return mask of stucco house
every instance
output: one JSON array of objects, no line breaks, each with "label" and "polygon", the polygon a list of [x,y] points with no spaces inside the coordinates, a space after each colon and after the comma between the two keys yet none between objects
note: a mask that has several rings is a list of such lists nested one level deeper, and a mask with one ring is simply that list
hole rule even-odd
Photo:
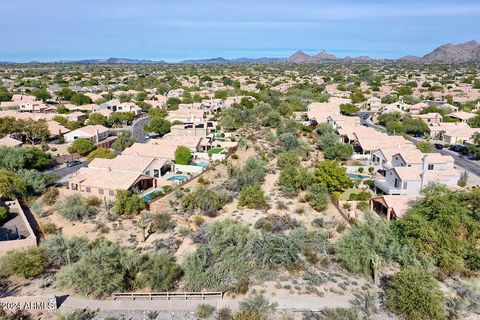
[{"label": "stucco house", "polygon": [[97,143],[109,137],[110,135],[110,130],[102,125],[88,125],[65,134],[64,137],[66,142],[71,143],[79,138],[86,138],[91,140]]}]

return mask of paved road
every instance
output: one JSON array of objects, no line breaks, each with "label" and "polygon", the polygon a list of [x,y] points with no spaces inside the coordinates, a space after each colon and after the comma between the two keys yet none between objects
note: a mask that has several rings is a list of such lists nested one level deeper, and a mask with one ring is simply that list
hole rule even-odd
[{"label": "paved road", "polygon": [[[454,164],[468,171],[477,176],[480,176],[480,165],[477,163],[464,157],[464,156],[449,150],[443,149],[441,150],[435,150],[435,152],[445,155],[451,155],[454,159]],[[386,132],[385,128],[381,126],[373,124],[370,119],[364,121],[362,120],[361,124],[365,123],[368,126],[376,129],[381,132]],[[425,139],[410,137],[409,136],[409,140],[416,144]]]},{"label": "paved road", "polygon": [[146,116],[141,118],[140,118],[133,122],[132,127],[131,125],[130,129],[132,132],[133,138],[137,141],[141,143],[144,143],[148,140],[145,137],[144,126],[150,122],[150,118]]},{"label": "paved road", "polygon": [[65,182],[72,175],[76,172],[81,168],[83,167],[87,167],[87,163],[83,162],[82,164],[72,167],[68,167],[65,165],[61,165],[54,168],[50,170],[44,171],[42,172],[45,173],[52,173],[57,174],[58,178],[57,182]]}]

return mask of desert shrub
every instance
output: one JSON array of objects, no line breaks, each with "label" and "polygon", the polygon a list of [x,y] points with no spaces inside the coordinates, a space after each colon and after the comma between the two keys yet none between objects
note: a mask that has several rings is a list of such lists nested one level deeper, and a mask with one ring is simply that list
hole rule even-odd
[{"label": "desert shrub", "polygon": [[310,284],[315,286],[319,286],[328,282],[328,279],[325,277],[321,275],[320,275],[313,270],[311,269],[310,269],[305,272],[304,279],[305,280]]},{"label": "desert shrub", "polygon": [[283,192],[288,195],[293,194],[297,194],[300,190],[304,190],[313,183],[313,176],[311,172],[304,168],[300,166],[296,166],[286,165],[282,170],[280,174],[279,180],[279,184]]},{"label": "desert shrub", "polygon": [[285,236],[268,233],[257,235],[253,243],[252,252],[256,262],[265,267],[273,267],[277,266],[288,267],[294,267],[299,263],[299,259],[298,255],[300,250]]},{"label": "desert shrub", "polygon": [[284,151],[277,156],[277,163],[278,167],[283,168],[290,165],[291,166],[296,167],[300,166],[300,161],[298,153],[294,151]]},{"label": "desert shrub", "polygon": [[7,252],[0,260],[0,276],[10,276],[14,275],[25,278],[33,278],[38,276],[45,272],[46,263],[47,263],[43,255],[43,251],[39,248],[34,248],[30,249],[11,251]]},{"label": "desert shrub", "polygon": [[86,202],[89,206],[98,207],[102,204],[102,200],[99,198],[95,196],[90,196],[86,198]]},{"label": "desert shrub", "polygon": [[92,216],[96,213],[96,208],[89,206],[84,198],[77,194],[74,194],[57,200],[54,206],[54,210],[69,220],[75,221],[79,221]]},{"label": "desert shrub", "polygon": [[181,199],[182,206],[186,209],[199,209],[205,212],[212,210],[220,210],[224,205],[230,201],[230,197],[224,193],[211,189],[204,187],[199,187],[196,191],[185,194],[183,196]]},{"label": "desert shrub", "polygon": [[422,190],[423,198],[415,203],[407,212],[405,216],[396,223],[397,231],[400,236],[400,240],[417,249],[422,256],[432,258],[434,262],[444,273],[449,274],[457,272],[462,272],[476,264],[471,264],[473,256],[478,255],[478,248],[475,250],[480,230],[477,211],[479,200],[475,195],[475,191],[453,191],[445,186],[433,185]]},{"label": "desert shrub", "polygon": [[198,304],[196,308],[195,315],[201,319],[204,319],[209,317],[214,313],[215,309],[215,307],[209,304]]},{"label": "desert shrub", "polygon": [[280,232],[289,229],[293,229],[299,226],[299,222],[295,219],[291,218],[290,215],[286,214],[282,216],[283,215],[274,214],[270,214],[268,215],[267,215],[266,219],[269,223],[270,226],[268,231],[276,232]]},{"label": "desert shrub", "polygon": [[242,187],[238,204],[241,207],[246,207],[252,209],[260,209],[266,207],[266,202],[264,192],[259,184],[252,185],[246,185]]},{"label": "desert shrub", "polygon": [[170,214],[166,213],[160,213],[155,215],[153,221],[154,227],[156,232],[163,232],[165,231],[172,225],[171,218]]},{"label": "desert shrub", "polygon": [[310,204],[315,210],[320,212],[326,210],[328,206],[329,202],[328,190],[325,186],[321,184],[317,183],[313,184],[307,188],[308,194],[308,200]]},{"label": "desert shrub", "polygon": [[257,312],[265,316],[268,316],[274,314],[278,306],[278,303],[270,303],[263,295],[259,294],[253,294],[244,300],[240,302],[239,307],[240,310],[250,312],[252,311]]},{"label": "desert shrub", "polygon": [[44,256],[50,264],[57,267],[66,264],[70,261],[72,263],[77,261],[85,254],[90,251],[90,246],[89,242],[87,238],[79,237],[74,236],[68,239],[61,234],[56,234],[48,237],[43,241],[41,242],[40,246],[43,250]]},{"label": "desert shrub", "polygon": [[262,314],[257,311],[241,311],[236,313],[235,313],[231,319],[232,320],[267,320],[267,316],[266,316]]},{"label": "desert shrub", "polygon": [[222,307],[224,308],[220,308],[217,312],[217,315],[216,320],[231,320],[232,318],[232,313],[231,309],[227,307]]},{"label": "desert shrub", "polygon": [[200,247],[193,253],[187,256],[182,265],[185,277],[186,287],[188,290],[197,291],[204,289],[208,290],[225,291],[233,290],[239,281],[250,276],[254,268],[251,257],[252,238],[254,238],[254,234],[249,227],[228,219],[221,221],[216,221],[207,225],[205,228]]},{"label": "desert shrub", "polygon": [[369,209],[369,205],[367,201],[361,201],[358,203],[357,204],[356,208],[361,211],[365,211]]},{"label": "desert shrub", "polygon": [[240,190],[246,185],[252,185],[263,182],[267,172],[267,164],[263,160],[253,157],[249,157],[242,168],[230,171],[230,176],[233,178],[234,182],[232,186],[233,190]]},{"label": "desert shrub", "polygon": [[362,273],[367,276],[372,274],[371,263],[372,257],[379,257],[382,265],[388,264],[395,261],[409,265],[418,264],[416,251],[409,247],[400,245],[399,240],[389,222],[382,219],[376,218],[370,213],[366,213],[365,222],[353,225],[347,232],[343,233],[337,244],[337,254],[342,265],[349,271]]},{"label": "desert shrub", "polygon": [[147,260],[143,262],[138,276],[136,282],[136,287],[147,287],[154,291],[165,292],[170,291],[174,288],[174,283],[178,280],[181,274],[181,269],[174,261],[171,255],[164,250],[149,254]]},{"label": "desert shrub", "polygon": [[51,222],[40,223],[40,229],[43,236],[48,235],[59,233],[60,229],[55,223]]},{"label": "desert shrub", "polygon": [[362,167],[360,167],[356,170],[360,173],[363,173],[364,172],[364,168]]},{"label": "desert shrub", "polygon": [[373,291],[361,291],[363,292],[356,293],[354,298],[351,302],[352,306],[359,310],[362,315],[362,319],[373,319],[375,314],[379,312],[379,307],[378,294]]},{"label": "desert shrub", "polygon": [[349,196],[349,201],[366,201],[370,199],[372,195],[371,194],[371,193],[364,191],[360,191],[362,192],[355,193],[351,193]]},{"label": "desert shrub", "polygon": [[86,253],[75,263],[63,267],[57,275],[56,284],[61,288],[71,289],[80,294],[87,296],[92,296],[98,298],[108,295],[116,291],[123,291],[133,287],[134,278],[141,263],[141,258],[138,253],[121,248],[119,245],[100,238],[92,244],[92,249]]},{"label": "desert shrub", "polygon": [[47,188],[47,189],[43,195],[43,197],[42,197],[44,202],[49,205],[53,205],[55,202],[59,194],[59,190],[58,189],[54,187],[49,187],[51,188]]},{"label": "desert shrub", "polygon": [[413,269],[408,268],[397,273],[392,281],[389,282],[389,289],[387,290],[386,305],[391,311],[398,315],[403,317],[408,320],[439,319],[445,319],[444,297],[440,289],[438,282],[426,271]]},{"label": "desert shrub", "polygon": [[321,315],[319,319],[324,320],[360,320],[362,319],[358,311],[359,310],[354,309],[344,308],[327,308],[323,310],[322,309]]},{"label": "desert shrub", "polygon": [[0,207],[0,224],[8,220],[10,213],[9,208],[5,207]]},{"label": "desert shrub", "polygon": [[123,215],[121,214],[132,215],[137,214],[145,208],[145,204],[144,200],[137,195],[132,192],[128,190],[118,190],[116,195],[113,209],[116,214]]}]

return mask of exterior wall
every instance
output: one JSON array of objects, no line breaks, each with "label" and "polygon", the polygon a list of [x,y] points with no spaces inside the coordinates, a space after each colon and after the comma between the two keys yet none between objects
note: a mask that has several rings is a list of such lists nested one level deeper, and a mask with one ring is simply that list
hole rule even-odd
[{"label": "exterior wall", "polygon": [[12,250],[24,249],[37,246],[37,238],[28,220],[25,215],[25,214],[18,201],[13,201],[6,203],[9,207],[11,212],[16,212],[19,216],[26,227],[29,234],[25,239],[4,241],[0,241],[0,255]]},{"label": "exterior wall", "polygon": [[371,155],[371,161],[378,165],[385,164],[387,161],[383,154],[380,150],[375,150]]},{"label": "exterior wall", "polygon": [[[92,140],[93,141],[95,140],[95,136],[92,137],[90,134],[87,134],[81,131],[76,131],[78,132],[70,132],[65,134],[64,137],[66,142],[70,143],[79,138],[87,138]],[[109,135],[109,131],[103,133],[99,133],[99,141],[106,139]]]},{"label": "exterior wall", "polygon": [[[385,178],[386,182],[391,188],[395,188],[395,178],[398,182],[398,187],[396,187],[396,189],[402,189],[401,193],[404,194],[418,194],[421,188],[421,181],[420,179],[416,181],[402,181],[399,176],[398,176],[394,170],[389,170],[386,174]],[[406,182],[406,187],[405,185]]]},{"label": "exterior wall", "polygon": [[106,199],[110,201],[111,201],[115,200],[116,192],[116,190],[110,189],[103,189],[81,185],[81,184],[77,186],[76,184],[72,183],[70,183],[69,188],[74,191],[79,192],[84,196],[86,197],[90,196],[94,196],[99,198],[102,200]]}]

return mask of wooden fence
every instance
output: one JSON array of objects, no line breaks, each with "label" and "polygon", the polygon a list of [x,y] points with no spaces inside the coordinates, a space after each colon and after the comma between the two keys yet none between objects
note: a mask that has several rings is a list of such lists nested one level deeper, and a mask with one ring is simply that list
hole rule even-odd
[{"label": "wooden fence", "polygon": [[174,300],[172,299],[181,300],[194,300],[217,299],[223,299],[223,292],[152,292],[150,293],[113,293],[113,299],[116,300]]}]

